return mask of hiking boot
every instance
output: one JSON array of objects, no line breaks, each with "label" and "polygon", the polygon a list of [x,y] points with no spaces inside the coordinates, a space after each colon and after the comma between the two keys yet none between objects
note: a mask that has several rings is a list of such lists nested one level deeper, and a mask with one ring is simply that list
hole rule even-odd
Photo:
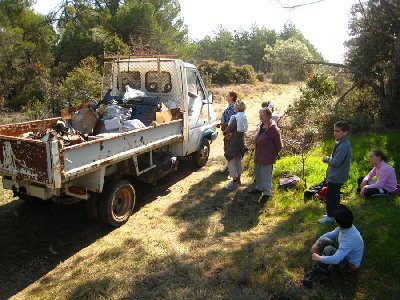
[{"label": "hiking boot", "polygon": [[320,219],[319,218],[318,223],[321,224],[325,224],[334,223],[335,221],[336,220],[332,217],[330,217],[326,215],[325,215]]},{"label": "hiking boot", "polygon": [[259,194],[263,192],[261,191],[256,188],[250,188],[252,189],[248,189],[247,192],[253,194]]},{"label": "hiking boot", "polygon": [[229,185],[224,186],[224,190],[225,189],[229,191],[232,191],[238,188],[239,185],[237,181],[233,181],[228,184]]}]

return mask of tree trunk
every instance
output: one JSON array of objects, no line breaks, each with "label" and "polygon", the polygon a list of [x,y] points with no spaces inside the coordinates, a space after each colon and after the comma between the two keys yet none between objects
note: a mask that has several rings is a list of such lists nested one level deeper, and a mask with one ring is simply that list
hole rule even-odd
[{"label": "tree trunk", "polygon": [[387,100],[385,104],[383,119],[385,126],[392,128],[400,128],[400,121],[398,117],[400,113],[400,29],[399,27],[397,36],[395,40],[394,51],[392,56],[391,67],[388,75],[387,94]]}]

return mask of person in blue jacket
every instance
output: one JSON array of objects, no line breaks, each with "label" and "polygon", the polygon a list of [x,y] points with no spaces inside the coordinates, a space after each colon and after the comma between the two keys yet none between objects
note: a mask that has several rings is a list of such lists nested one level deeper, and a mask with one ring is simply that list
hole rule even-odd
[{"label": "person in blue jacket", "polygon": [[328,166],[326,173],[327,188],[326,195],[326,214],[318,222],[321,224],[329,223],[334,221],[333,213],[335,209],[340,203],[340,190],[342,186],[348,179],[349,175],[351,156],[351,146],[348,137],[350,126],[346,121],[338,121],[334,126],[335,145],[331,155],[323,157],[323,162],[327,164]]}]

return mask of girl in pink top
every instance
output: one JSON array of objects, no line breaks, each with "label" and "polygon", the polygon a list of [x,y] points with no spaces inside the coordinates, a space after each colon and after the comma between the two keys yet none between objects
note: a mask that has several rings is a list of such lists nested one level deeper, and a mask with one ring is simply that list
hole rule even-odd
[{"label": "girl in pink top", "polygon": [[[361,197],[367,197],[381,195],[385,195],[394,192],[396,189],[397,182],[396,175],[394,170],[391,166],[386,163],[388,157],[380,150],[372,150],[369,155],[369,161],[373,168],[366,177],[359,179],[359,189]],[[372,182],[374,175],[377,179],[376,182]]]}]

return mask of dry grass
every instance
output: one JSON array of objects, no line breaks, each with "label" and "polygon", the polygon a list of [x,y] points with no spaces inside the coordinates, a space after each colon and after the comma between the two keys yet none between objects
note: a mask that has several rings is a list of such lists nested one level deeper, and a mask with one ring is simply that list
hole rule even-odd
[{"label": "dry grass", "polygon": [[[177,173],[162,181],[156,188],[145,185],[137,186],[138,200],[138,210],[123,227],[114,230],[88,221],[80,204],[64,207],[53,204],[43,207],[27,205],[18,200],[10,201],[10,195],[6,192],[6,199],[0,208],[0,226],[5,229],[0,233],[0,249],[7,249],[7,255],[1,255],[0,298],[29,299],[252,299],[346,298],[356,295],[362,296],[362,290],[341,290],[338,283],[332,287],[319,286],[310,291],[303,289],[299,283],[310,264],[308,250],[313,241],[324,229],[315,225],[315,219],[322,209],[316,202],[303,203],[296,191],[284,193],[272,199],[264,206],[258,202],[258,197],[245,193],[244,188],[252,183],[252,178],[245,175],[240,190],[228,193],[221,188],[230,180],[221,171],[226,163],[222,155],[222,137],[216,143],[212,143],[212,154],[209,162],[205,168],[198,170],[192,168],[189,161],[183,160]],[[249,104],[247,114],[253,124],[258,124],[257,113],[260,102],[265,99],[273,99],[277,107],[284,107],[296,93],[298,86],[277,87],[267,84],[258,86],[240,86],[215,89],[222,96],[231,88],[240,89]],[[220,112],[227,104],[216,101]]]},{"label": "dry grass", "polygon": [[17,123],[21,122],[30,121],[29,117],[25,114],[21,113],[9,112],[0,112],[0,125],[5,124]]}]

